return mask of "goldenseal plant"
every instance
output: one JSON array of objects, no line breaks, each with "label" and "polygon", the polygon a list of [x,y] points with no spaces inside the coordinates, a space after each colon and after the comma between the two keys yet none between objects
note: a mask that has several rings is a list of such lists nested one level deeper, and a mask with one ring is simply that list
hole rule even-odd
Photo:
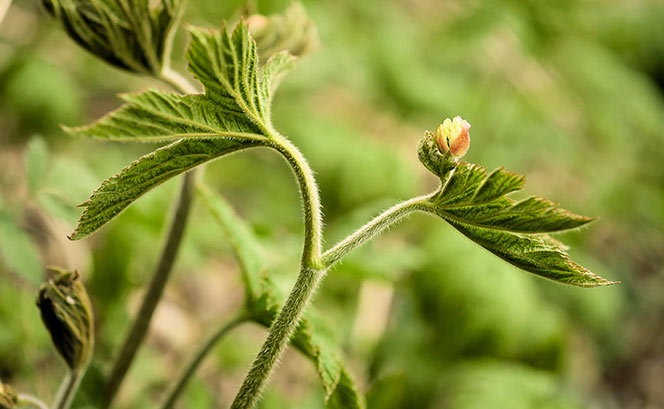
[{"label": "goldenseal plant", "polygon": [[[485,249],[521,269],[558,282],[587,288],[613,284],[572,261],[562,245],[547,234],[581,227],[594,219],[572,213],[543,198],[532,197],[516,202],[507,196],[523,188],[524,177],[501,168],[491,172],[476,164],[460,161],[470,147],[470,123],[460,117],[445,120],[432,132],[426,132],[418,147],[418,156],[423,165],[441,181],[436,191],[399,203],[380,214],[327,250],[323,249],[323,223],[317,183],[308,162],[296,146],[276,129],[272,121],[272,101],[280,80],[297,63],[294,54],[303,55],[316,45],[315,29],[301,7],[295,4],[284,15],[247,17],[232,28],[227,22],[219,31],[187,26],[190,41],[186,53],[188,68],[204,91],[200,92],[181,75],[169,69],[172,30],[180,14],[179,3],[166,0],[151,2],[45,0],[48,9],[64,26],[74,40],[106,62],[137,73],[150,75],[171,86],[176,93],[154,89],[122,95],[125,104],[88,126],[64,128],[72,136],[119,142],[156,142],[164,144],[104,181],[82,205],[84,212],[69,239],[80,240],[99,230],[151,189],[179,175],[184,175],[166,240],[146,294],[110,372],[102,406],[110,407],[144,337],[152,316],[167,283],[195,195],[205,203],[235,251],[244,281],[245,304],[235,317],[219,327],[193,355],[167,393],[161,408],[172,407],[197,368],[218,340],[241,323],[254,322],[270,329],[232,404],[232,409],[254,408],[285,347],[290,343],[313,362],[325,391],[326,405],[331,408],[362,408],[366,405],[337,349],[320,328],[318,317],[306,311],[316,290],[332,267],[355,249],[414,212],[424,212],[441,219]],[[292,169],[302,199],[304,231],[299,274],[286,301],[280,301],[250,229],[218,193],[213,192],[191,174],[195,169],[226,155],[255,148],[266,148],[281,156]],[[64,342],[67,361],[80,362],[75,342]],[[252,29],[263,43],[253,40]]]}]

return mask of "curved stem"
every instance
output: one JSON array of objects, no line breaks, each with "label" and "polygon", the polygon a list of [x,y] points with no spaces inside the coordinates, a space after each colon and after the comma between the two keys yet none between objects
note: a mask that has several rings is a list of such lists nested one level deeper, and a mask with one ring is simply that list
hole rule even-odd
[{"label": "curved stem", "polygon": [[27,406],[31,406],[35,407],[39,409],[48,409],[48,406],[42,401],[38,398],[34,396],[27,394],[19,394],[18,397],[18,403],[17,401],[19,407]]},{"label": "curved stem", "polygon": [[213,348],[226,334],[239,325],[250,320],[249,316],[243,314],[224,324],[200,347],[191,360],[182,372],[168,394],[167,398],[162,406],[162,409],[169,409],[174,406],[179,396],[183,391],[187,384],[198,368],[204,359],[210,352]]},{"label": "curved stem", "polygon": [[275,132],[270,132],[270,137],[275,143],[271,146],[281,153],[291,166],[297,180],[303,203],[305,230],[300,272],[288,298],[280,312],[271,325],[268,335],[231,406],[232,409],[240,409],[251,408],[255,405],[276,363],[286,347],[315,291],[325,275],[326,270],[320,260],[322,232],[322,221],[320,211],[320,203],[318,191],[313,173],[302,154],[288,139]]},{"label": "curved stem", "polygon": [[63,381],[53,404],[53,409],[67,409],[69,408],[77,390],[85,370],[70,370]]},{"label": "curved stem", "polygon": [[424,195],[398,204],[380,214],[330,249],[323,253],[322,258],[323,264],[328,268],[337,262],[353,250],[360,246],[414,211],[421,210],[425,210],[429,207],[427,202],[432,195]]},{"label": "curved stem", "polygon": [[159,262],[152,275],[151,281],[134,322],[110,373],[103,407],[108,408],[116,395],[140,345],[141,345],[147,333],[151,319],[168,280],[182,239],[190,210],[193,192],[194,172],[189,172],[184,175],[177,203],[166,241],[159,258]]},{"label": "curved stem", "polygon": [[313,173],[302,153],[286,138],[273,132],[270,136],[277,142],[271,146],[281,153],[290,165],[296,177],[301,194],[303,205],[305,229],[303,252],[302,253],[302,266],[317,268],[322,267],[320,260],[322,233],[322,222],[320,210],[320,202],[318,190]]},{"label": "curved stem", "polygon": [[253,408],[257,401],[275,364],[278,360],[296,329],[305,308],[309,303],[315,290],[325,275],[326,269],[314,269],[303,266],[294,285],[293,289],[286,302],[271,326],[267,337],[264,343],[232,404],[230,409],[246,409]]}]

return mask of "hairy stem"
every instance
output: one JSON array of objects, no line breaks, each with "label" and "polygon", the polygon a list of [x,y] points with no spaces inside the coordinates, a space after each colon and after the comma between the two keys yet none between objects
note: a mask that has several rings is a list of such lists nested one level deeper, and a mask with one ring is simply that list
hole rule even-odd
[{"label": "hairy stem", "polygon": [[398,204],[380,214],[330,249],[323,253],[322,258],[323,264],[328,268],[340,260],[350,252],[382,232],[413,212],[413,211],[424,210],[428,209],[428,201],[431,195],[424,195]]},{"label": "hairy stem", "polygon": [[109,408],[118,391],[135,356],[147,333],[152,316],[161,297],[171,272],[183,235],[187,221],[192,200],[194,179],[194,172],[189,172],[184,175],[174,213],[166,241],[160,255],[158,264],[155,269],[148,289],[144,297],[137,316],[124,342],[119,355],[114,364],[110,373],[103,407]]},{"label": "hairy stem", "polygon": [[251,319],[248,315],[242,314],[228,322],[223,324],[217,331],[204,342],[194,355],[189,363],[181,373],[169,392],[165,401],[161,407],[164,409],[169,409],[174,406],[178,398],[185,388],[189,381],[205,358],[213,348],[226,334],[239,325]]},{"label": "hairy stem", "polygon": [[27,394],[18,394],[18,407],[22,407],[27,406],[35,407],[39,409],[49,409],[45,402],[41,401],[40,399],[34,396]]},{"label": "hairy stem", "polygon": [[320,210],[320,203],[318,191],[313,173],[302,153],[286,138],[277,134],[272,134],[271,137],[278,142],[271,146],[281,153],[290,165],[295,175],[300,190],[303,203],[304,218],[305,228],[304,243],[302,255],[302,265],[308,267],[321,267],[320,260],[322,233],[322,222]]},{"label": "hairy stem", "polygon": [[309,303],[315,290],[324,277],[326,270],[303,267],[297,279],[292,291],[283,307],[271,326],[267,338],[253,363],[251,368],[232,404],[230,409],[251,409],[256,404],[270,374],[293,334],[301,318],[305,308]]},{"label": "hairy stem", "polygon": [[286,138],[275,132],[269,135],[275,143],[271,146],[281,153],[288,162],[294,172],[302,198],[303,204],[305,230],[300,272],[287,300],[271,326],[267,337],[253,364],[232,404],[232,409],[241,409],[252,408],[256,403],[275,365],[282,354],[297,326],[306,307],[309,303],[315,290],[325,275],[326,270],[323,266],[320,259],[322,232],[322,221],[320,211],[320,201],[314,176],[307,162],[299,150]]},{"label": "hairy stem", "polygon": [[53,409],[67,409],[69,408],[77,390],[85,370],[86,369],[80,370],[70,370],[66,376],[57,394],[53,405]]}]

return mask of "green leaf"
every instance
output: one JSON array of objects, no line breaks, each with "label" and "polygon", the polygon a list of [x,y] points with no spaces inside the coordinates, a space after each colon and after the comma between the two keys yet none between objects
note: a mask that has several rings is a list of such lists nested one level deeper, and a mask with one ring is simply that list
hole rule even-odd
[{"label": "green leaf", "polygon": [[108,179],[94,192],[89,200],[81,204],[85,209],[74,232],[68,237],[72,240],[77,240],[96,231],[149,190],[175,176],[211,160],[238,150],[259,145],[254,141],[245,141],[229,139],[215,139],[209,140],[185,139],[170,144],[144,156],[131,164],[116,175]]},{"label": "green leaf", "polygon": [[187,170],[228,153],[255,146],[270,144],[270,102],[280,74],[293,65],[293,57],[281,52],[269,60],[264,67],[259,68],[255,44],[249,35],[246,25],[241,22],[231,34],[227,30],[211,31],[194,28],[189,29],[192,39],[188,51],[189,68],[205,87],[205,93],[201,95],[180,95],[151,90],[140,93],[123,95],[126,104],[89,126],[66,129],[71,135],[118,141],[177,141],[139,159],[121,172],[105,181],[83,205],[85,210],[71,239],[79,239],[97,230],[150,189]]},{"label": "green leaf", "polygon": [[120,68],[136,72],[157,75],[168,62],[174,30],[180,17],[182,8],[180,0],[160,0],[156,1],[140,0],[129,1],[119,0],[42,0],[46,10],[62,23],[70,37],[87,50],[111,64]]},{"label": "green leaf", "polygon": [[39,136],[34,136],[28,143],[26,155],[26,172],[30,191],[34,196],[43,181],[48,165],[48,147],[43,138]]},{"label": "green leaf", "polygon": [[[247,309],[251,314],[254,321],[268,328],[280,310],[276,287],[265,273],[259,244],[248,226],[235,214],[230,205],[217,195],[213,194],[203,187],[199,187],[198,191],[206,204],[227,235],[234,249],[244,277]],[[357,390],[351,377],[340,358],[331,333],[325,330],[319,317],[309,311],[302,320],[291,340],[292,345],[299,350],[313,362],[315,366],[326,394],[326,404],[328,408],[349,409],[364,408],[364,399]]]},{"label": "green leaf", "polygon": [[580,227],[594,219],[575,214],[557,207],[553,202],[537,197],[531,197],[518,202],[506,197],[508,193],[521,189],[525,179],[520,175],[498,169],[487,176],[486,168],[461,161],[450,174],[447,181],[433,201],[436,207],[436,213],[443,218],[475,226],[518,232],[552,232]]},{"label": "green leaf", "polygon": [[187,55],[190,70],[205,88],[207,98],[225,111],[235,112],[243,114],[263,129],[270,128],[270,104],[273,90],[277,83],[279,73],[292,66],[295,58],[286,53],[279,53],[265,63],[265,67],[259,68],[255,41],[251,38],[246,24],[240,22],[231,35],[226,29],[219,31],[212,31],[195,28],[189,28],[192,39]]},{"label": "green leaf", "polygon": [[240,267],[247,297],[247,304],[253,303],[253,300],[260,297],[261,293],[260,287],[265,267],[262,251],[257,239],[250,227],[240,219],[231,206],[222,196],[213,194],[206,186],[200,183],[197,187],[197,191],[205,204],[214,216],[216,221],[220,224],[226,236],[233,248]]},{"label": "green leaf", "polygon": [[439,153],[431,134],[427,133],[419,147],[419,158],[424,165],[441,179],[441,188],[429,199],[430,211],[445,220],[466,236],[494,254],[524,270],[563,283],[587,287],[615,284],[598,276],[571,260],[562,244],[543,234],[577,228],[593,220],[559,208],[547,199],[532,197],[516,202],[505,195],[523,189],[524,177],[500,168],[487,175],[485,168],[475,164],[454,161],[450,156]]},{"label": "green leaf", "polygon": [[64,129],[73,136],[120,141],[139,141],[152,142],[171,141],[183,138],[218,138],[222,137],[244,139],[262,138],[261,130],[238,109],[221,109],[205,95],[196,95],[182,96],[150,89],[141,93],[121,95],[127,104],[105,116],[90,126]]}]

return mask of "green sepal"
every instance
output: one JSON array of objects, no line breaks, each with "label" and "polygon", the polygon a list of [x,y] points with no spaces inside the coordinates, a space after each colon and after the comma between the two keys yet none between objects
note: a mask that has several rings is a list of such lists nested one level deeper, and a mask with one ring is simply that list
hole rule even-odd
[{"label": "green sepal", "polygon": [[94,320],[91,302],[77,272],[71,272],[52,267],[48,272],[53,276],[40,287],[37,301],[37,305],[40,310],[43,323],[48,331],[55,347],[58,352],[72,371],[79,371],[86,367],[91,357],[94,346]]}]

